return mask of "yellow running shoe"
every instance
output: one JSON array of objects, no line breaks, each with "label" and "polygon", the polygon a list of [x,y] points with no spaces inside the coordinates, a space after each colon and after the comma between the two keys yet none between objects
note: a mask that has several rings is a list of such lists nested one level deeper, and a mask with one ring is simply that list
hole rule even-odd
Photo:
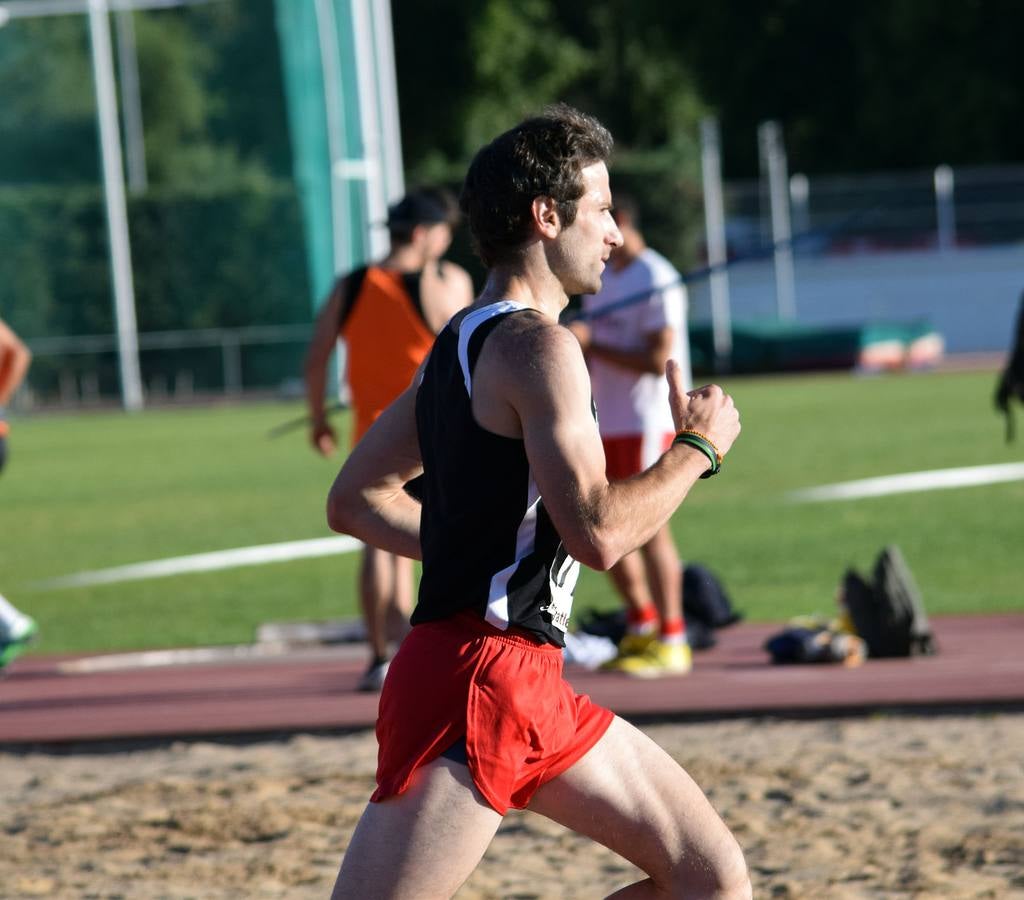
[{"label": "yellow running shoe", "polygon": [[657,631],[652,631],[648,633],[638,634],[632,634],[628,633],[623,636],[618,645],[618,656],[630,655],[631,656],[645,653],[653,644],[658,643],[659,639]]},{"label": "yellow running shoe", "polygon": [[666,643],[654,638],[645,649],[635,653],[626,653],[621,650],[619,655],[602,666],[605,670],[622,672],[635,677],[646,678],[655,678],[665,676],[686,674],[692,670],[692,653],[689,644]]}]

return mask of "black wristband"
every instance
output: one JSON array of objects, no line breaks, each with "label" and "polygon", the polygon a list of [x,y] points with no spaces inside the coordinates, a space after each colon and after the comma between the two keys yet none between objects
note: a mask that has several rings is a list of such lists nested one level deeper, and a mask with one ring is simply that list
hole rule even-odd
[{"label": "black wristband", "polygon": [[699,450],[705,454],[711,463],[711,468],[701,474],[700,478],[708,478],[720,472],[722,459],[713,443],[701,434],[691,431],[684,431],[677,434],[672,444],[685,444]]}]

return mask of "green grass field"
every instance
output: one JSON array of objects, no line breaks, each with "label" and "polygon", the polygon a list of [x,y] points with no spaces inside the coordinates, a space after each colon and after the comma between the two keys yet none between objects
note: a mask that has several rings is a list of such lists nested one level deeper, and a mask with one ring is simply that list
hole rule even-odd
[{"label": "green grass field", "polygon": [[[41,590],[33,585],[46,578],[179,555],[325,536],[324,499],[339,461],[324,461],[310,452],[300,431],[274,441],[265,437],[268,428],[302,411],[296,405],[266,404],[124,414],[39,415],[14,420],[10,462],[0,484],[0,591],[42,625],[36,653],[249,642],[262,622],[355,616],[355,554],[91,587]],[[846,566],[867,570],[884,543],[900,544],[934,613],[1006,611],[1024,608],[1024,482],[804,505],[789,503],[784,495],[795,488],[912,471],[1024,460],[1024,445],[1008,446],[990,402],[994,372],[855,377],[848,375],[727,380],[741,412],[744,429],[719,478],[699,482],[672,522],[683,557],[708,565],[720,575],[736,605],[752,619],[782,620],[796,614],[834,611],[834,590]],[[585,570],[577,592],[577,609],[614,607],[616,601],[605,576]]]}]

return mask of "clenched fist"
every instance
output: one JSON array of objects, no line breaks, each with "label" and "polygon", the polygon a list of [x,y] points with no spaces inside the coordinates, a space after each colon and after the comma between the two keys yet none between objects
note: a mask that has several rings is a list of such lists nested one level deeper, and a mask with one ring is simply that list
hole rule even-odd
[{"label": "clenched fist", "polygon": [[669,386],[669,401],[676,431],[692,430],[701,433],[713,442],[720,455],[725,456],[739,434],[741,429],[739,414],[731,397],[716,385],[707,385],[688,392],[684,390],[682,373],[676,360],[669,360],[665,370]]}]

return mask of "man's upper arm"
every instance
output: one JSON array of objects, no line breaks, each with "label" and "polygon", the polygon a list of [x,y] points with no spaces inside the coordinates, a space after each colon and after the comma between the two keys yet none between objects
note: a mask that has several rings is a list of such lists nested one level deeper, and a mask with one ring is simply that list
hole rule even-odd
[{"label": "man's upper arm", "polygon": [[589,537],[587,512],[593,492],[607,484],[604,453],[593,412],[589,378],[581,349],[575,338],[565,328],[549,327],[537,334],[536,346],[529,348],[531,358],[508,375],[509,401],[519,417],[531,472],[554,524],[570,552],[578,558],[585,558]]},{"label": "man's upper arm", "polygon": [[656,331],[648,332],[646,336],[648,349],[656,361],[655,368],[658,374],[663,373],[665,365],[671,356],[675,341],[675,329],[670,326],[665,326]]},{"label": "man's upper arm", "polygon": [[662,276],[661,287],[655,287],[644,309],[643,320],[643,328],[648,348],[657,359],[657,368],[660,374],[673,351],[677,332],[685,326],[684,312],[685,306],[685,290],[679,283],[666,282]]},{"label": "man's upper arm", "polygon": [[333,350],[338,339],[342,297],[345,290],[347,279],[343,278],[338,280],[327,299],[321,307],[314,324],[313,334],[308,348],[307,359],[309,363],[316,362],[321,364],[325,363]]},{"label": "man's upper arm", "polygon": [[381,486],[388,483],[402,484],[421,473],[422,467],[415,416],[415,407],[418,384],[418,378],[379,416],[354,448],[344,466],[362,487]]}]

